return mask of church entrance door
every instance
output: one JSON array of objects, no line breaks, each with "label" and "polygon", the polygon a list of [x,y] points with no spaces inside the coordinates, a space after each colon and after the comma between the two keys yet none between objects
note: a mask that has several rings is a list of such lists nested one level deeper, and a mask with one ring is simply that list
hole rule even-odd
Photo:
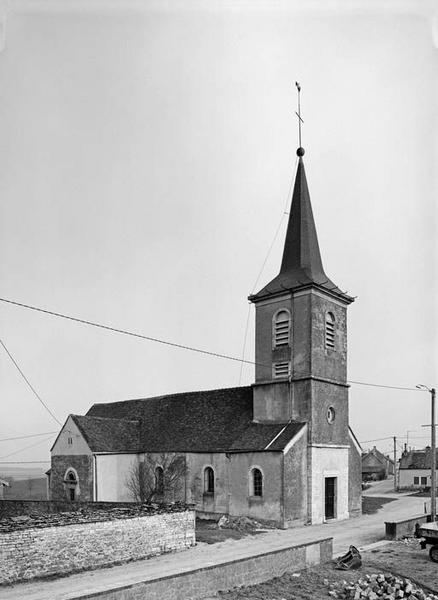
[{"label": "church entrance door", "polygon": [[325,477],[325,520],[336,518],[336,510],[335,512],[336,504],[336,477]]}]

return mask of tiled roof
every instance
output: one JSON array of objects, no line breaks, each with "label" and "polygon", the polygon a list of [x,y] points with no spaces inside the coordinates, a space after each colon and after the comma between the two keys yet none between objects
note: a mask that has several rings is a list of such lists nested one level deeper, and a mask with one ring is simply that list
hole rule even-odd
[{"label": "tiled roof", "polygon": [[[104,446],[101,451],[133,451],[137,444],[140,452],[231,452],[264,450],[277,435],[281,433],[269,447],[271,451],[282,450],[304,425],[300,423],[280,423],[260,424],[252,422],[252,403],[253,395],[252,386],[195,392],[189,392],[157,397],[94,405],[89,410],[86,417],[82,417],[88,425],[87,436],[99,435],[97,418],[108,423],[107,427],[117,433],[115,443],[109,433],[100,444],[90,442],[96,447]],[[135,426],[129,426],[127,420],[136,420],[140,422],[138,444]],[[123,436],[113,423],[123,419]]]},{"label": "tiled roof", "polygon": [[89,447],[92,452],[139,452],[140,444],[140,422],[137,420],[120,419],[71,415],[73,420],[82,434]]},{"label": "tiled roof", "polygon": [[374,447],[374,448],[362,454],[362,463],[373,463],[373,459],[379,462],[382,466],[386,466],[388,462],[393,464],[395,462],[388,456],[386,456]]},{"label": "tiled roof", "polygon": [[[400,469],[431,469],[431,459],[432,457],[430,447],[422,450],[413,450],[404,454],[400,460]],[[437,450],[436,459],[436,463],[438,466],[438,452]]]},{"label": "tiled roof", "polygon": [[288,443],[305,425],[305,423],[299,423],[296,422],[287,424],[269,423],[251,423],[245,430],[240,437],[233,442],[231,449],[235,451],[240,450],[268,449],[272,451],[281,451]]}]

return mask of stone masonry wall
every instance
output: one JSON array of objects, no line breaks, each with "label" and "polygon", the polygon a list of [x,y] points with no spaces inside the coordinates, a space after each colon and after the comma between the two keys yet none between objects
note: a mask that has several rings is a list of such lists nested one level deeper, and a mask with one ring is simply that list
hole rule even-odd
[{"label": "stone masonry wall", "polygon": [[72,502],[67,500],[63,501],[35,500],[2,500],[0,503],[0,520],[5,518],[26,515],[41,515],[75,511],[86,509],[101,509],[124,508],[122,507],[130,508],[137,505],[136,503],[108,502]]},{"label": "stone masonry wall", "polygon": [[196,568],[172,575],[139,581],[128,587],[124,586],[118,589],[110,589],[87,595],[87,600],[143,600],[194,600],[216,596],[218,592],[224,592],[242,586],[252,585],[268,581],[275,577],[279,577],[286,573],[292,573],[311,566],[329,562],[332,558],[332,537],[275,551],[242,558],[201,568]]},{"label": "stone masonry wall", "polygon": [[136,560],[163,553],[187,548],[195,544],[195,513],[191,509],[183,511],[121,520],[76,524],[38,529],[32,528],[0,534],[0,584],[17,582],[34,578],[68,573]]},{"label": "stone masonry wall", "polygon": [[67,492],[64,483],[65,474],[68,468],[74,468],[78,476],[78,480],[76,500],[85,501],[93,501],[93,459],[91,455],[66,455],[64,456],[53,456],[51,462],[51,475],[50,479],[51,483],[50,496],[51,500],[64,501],[68,499]]}]

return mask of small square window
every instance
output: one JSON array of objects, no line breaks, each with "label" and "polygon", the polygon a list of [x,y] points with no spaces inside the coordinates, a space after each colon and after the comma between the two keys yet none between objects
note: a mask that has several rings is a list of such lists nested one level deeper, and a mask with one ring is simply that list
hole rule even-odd
[{"label": "small square window", "polygon": [[414,485],[419,485],[419,477],[414,476]]},{"label": "small square window", "polygon": [[427,477],[421,477],[421,485],[427,485]]},{"label": "small square window", "polygon": [[72,445],[73,444],[73,440],[72,437],[68,437],[68,445]]}]

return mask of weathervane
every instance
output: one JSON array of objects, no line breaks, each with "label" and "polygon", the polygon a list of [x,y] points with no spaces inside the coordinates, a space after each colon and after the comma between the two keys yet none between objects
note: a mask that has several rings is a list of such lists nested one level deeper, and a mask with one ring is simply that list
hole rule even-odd
[{"label": "weathervane", "polygon": [[301,88],[300,84],[296,80],[295,84],[298,94],[298,112],[295,112],[298,118],[299,130],[299,147],[297,151],[298,156],[303,156],[304,154],[304,150],[301,145],[301,124],[304,123],[303,119],[301,118],[300,107],[300,96]]}]

